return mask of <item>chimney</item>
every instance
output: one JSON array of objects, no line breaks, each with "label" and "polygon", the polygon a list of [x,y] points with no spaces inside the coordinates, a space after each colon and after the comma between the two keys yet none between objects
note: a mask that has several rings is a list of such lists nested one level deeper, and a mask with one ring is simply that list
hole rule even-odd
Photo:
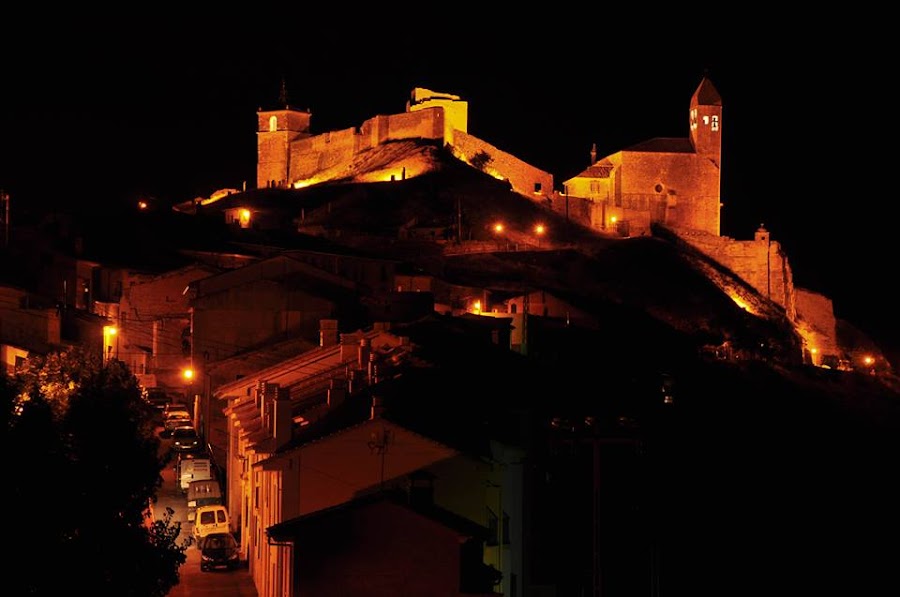
[{"label": "chimney", "polygon": [[332,378],[330,387],[328,388],[327,401],[328,408],[333,408],[343,403],[346,397],[347,390],[345,386],[337,380],[333,379]]},{"label": "chimney", "polygon": [[592,146],[590,153],[590,165],[594,165],[596,163],[597,159],[597,148],[596,143],[593,143]]},{"label": "chimney", "polygon": [[322,319],[320,322],[320,347],[328,347],[336,345],[338,342],[338,321],[333,319]]},{"label": "chimney", "polygon": [[351,334],[340,334],[341,362],[344,363],[357,359],[359,350],[358,343],[359,333],[353,333]]},{"label": "chimney", "polygon": [[264,399],[267,383],[265,380],[259,380],[255,389],[253,393],[254,395],[255,403],[260,412],[260,416],[263,417],[264,415],[264,408],[263,410]]},{"label": "chimney", "polygon": [[373,396],[372,399],[371,411],[370,416],[370,420],[373,420],[377,418],[380,418],[384,411],[384,406],[383,399],[378,396]]},{"label": "chimney", "polygon": [[286,388],[280,388],[273,400],[273,418],[272,433],[275,443],[276,450],[289,443],[292,438],[293,424],[292,407],[289,390]]},{"label": "chimney", "polygon": [[276,383],[272,383],[264,381],[260,381],[257,397],[263,427],[271,433],[274,427],[274,404],[280,391],[280,385]]},{"label": "chimney", "polygon": [[371,342],[369,338],[364,337],[360,339],[358,363],[358,368],[363,369],[368,366],[369,356],[371,349]]}]

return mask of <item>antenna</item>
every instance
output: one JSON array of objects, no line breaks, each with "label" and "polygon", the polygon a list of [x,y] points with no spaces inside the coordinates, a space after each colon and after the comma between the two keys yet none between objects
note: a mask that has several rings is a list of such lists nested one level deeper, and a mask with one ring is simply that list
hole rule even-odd
[{"label": "antenna", "polygon": [[285,109],[289,109],[288,99],[287,98],[286,81],[284,76],[282,76],[281,84],[281,88],[279,98],[280,103]]},{"label": "antenna", "polygon": [[370,441],[367,443],[370,453],[380,455],[380,484],[383,488],[385,473],[385,457],[392,439],[390,430],[383,426],[380,432],[372,432]]},{"label": "antenna", "polygon": [[3,233],[2,245],[5,249],[9,244],[10,214],[10,195],[0,188],[0,221],[2,221],[2,235]]}]

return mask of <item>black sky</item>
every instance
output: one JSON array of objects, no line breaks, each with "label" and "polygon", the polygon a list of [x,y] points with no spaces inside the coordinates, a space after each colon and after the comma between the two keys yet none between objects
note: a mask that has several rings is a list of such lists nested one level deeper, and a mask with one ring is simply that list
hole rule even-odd
[{"label": "black sky", "polygon": [[900,346],[900,321],[894,297],[896,266],[892,134],[896,127],[889,38],[878,32],[888,16],[856,13],[819,17],[818,24],[772,12],[734,13],[726,20],[715,7],[653,17],[597,8],[487,15],[463,4],[441,17],[412,17],[386,9],[372,15],[322,14],[314,11],[232,14],[197,20],[166,14],[96,17],[79,13],[48,21],[6,14],[0,23],[7,40],[0,58],[0,187],[11,194],[14,209],[75,201],[102,217],[101,205],[147,195],[168,204],[255,181],[256,109],[275,106],[283,77],[292,106],[311,109],[313,132],[352,127],[375,115],[401,112],[413,86],[458,94],[469,102],[469,132],[564,180],[587,166],[592,142],[602,156],[654,137],[687,137],[689,100],[705,72],[723,98],[722,234],[748,240],[761,222],[789,254],[796,284],[832,297],[836,314],[870,334],[889,352]]}]

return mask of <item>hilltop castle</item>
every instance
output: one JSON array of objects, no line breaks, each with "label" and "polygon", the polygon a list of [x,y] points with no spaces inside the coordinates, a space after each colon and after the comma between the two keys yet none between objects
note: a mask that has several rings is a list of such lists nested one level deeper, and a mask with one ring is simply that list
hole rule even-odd
[{"label": "hilltop castle", "polygon": [[535,167],[468,133],[468,103],[458,96],[422,88],[413,88],[404,113],[374,116],[356,127],[313,135],[310,130],[311,112],[292,108],[284,101],[278,110],[258,110],[258,141],[257,188],[298,188],[333,180],[364,182],[401,180],[422,174],[429,166],[400,157],[376,164],[365,162],[366,153],[389,142],[414,139],[438,141],[457,158],[509,183],[513,192],[603,233],[626,237],[652,234],[654,226],[662,226],[682,240],[740,276],[759,293],[781,306],[803,339],[806,362],[836,366],[843,357],[836,341],[836,323],[830,298],[794,286],[789,259],[761,224],[752,240],[741,241],[721,236],[720,179],[722,161],[723,101],[712,82],[704,77],[691,97],[688,112],[688,138],[654,138],[600,158],[593,146],[587,168],[555,189],[552,174]]}]

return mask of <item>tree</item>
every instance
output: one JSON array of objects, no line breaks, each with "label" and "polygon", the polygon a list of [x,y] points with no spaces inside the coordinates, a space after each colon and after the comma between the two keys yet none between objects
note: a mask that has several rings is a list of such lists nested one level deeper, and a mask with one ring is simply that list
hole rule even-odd
[{"label": "tree", "polygon": [[160,454],[160,445],[152,420],[152,408],[142,397],[140,385],[124,364],[114,360],[104,365],[77,348],[27,360],[25,369],[12,380],[4,376],[0,389],[6,420],[6,448],[11,461],[11,545],[8,567],[18,573],[10,576],[10,595],[53,595],[101,590],[106,593],[127,596],[163,597],[179,581],[178,569],[186,560],[187,540],[179,543],[180,523],[172,523],[170,511],[157,521],[147,520],[148,506],[155,501],[169,456]]},{"label": "tree", "polygon": [[493,160],[493,158],[483,150],[479,151],[471,158],[470,163],[473,167],[483,172]]}]

